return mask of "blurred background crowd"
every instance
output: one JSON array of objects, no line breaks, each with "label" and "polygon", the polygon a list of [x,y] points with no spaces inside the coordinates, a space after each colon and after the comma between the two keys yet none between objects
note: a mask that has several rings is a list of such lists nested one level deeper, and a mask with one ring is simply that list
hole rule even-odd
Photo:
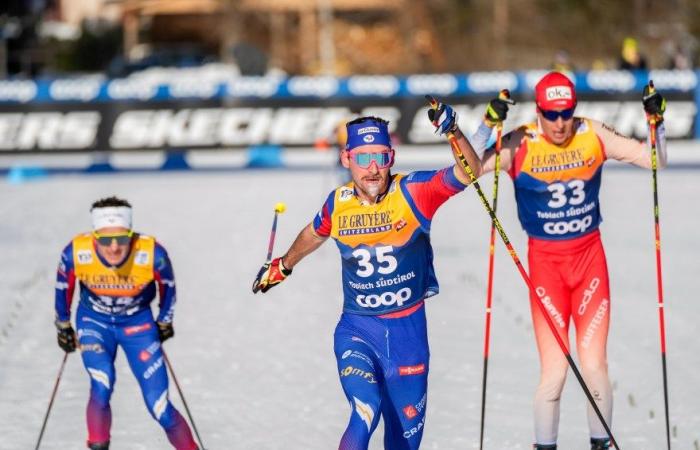
[{"label": "blurred background crowd", "polygon": [[692,0],[596,0],[354,0],[3,0],[0,5],[0,78],[58,77],[71,74],[103,73],[115,78],[153,67],[209,67],[234,75],[319,75],[394,74],[543,69],[578,70],[617,69],[692,69],[697,62],[700,31],[700,2]]}]

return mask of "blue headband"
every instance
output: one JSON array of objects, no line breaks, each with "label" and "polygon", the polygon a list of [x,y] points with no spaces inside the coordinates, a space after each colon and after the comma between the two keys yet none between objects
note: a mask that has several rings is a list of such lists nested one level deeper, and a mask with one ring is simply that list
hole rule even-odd
[{"label": "blue headband", "polygon": [[349,151],[357,147],[365,145],[381,145],[391,147],[391,139],[388,130],[388,123],[375,120],[371,118],[359,122],[350,123],[346,124],[347,132],[346,150]]}]

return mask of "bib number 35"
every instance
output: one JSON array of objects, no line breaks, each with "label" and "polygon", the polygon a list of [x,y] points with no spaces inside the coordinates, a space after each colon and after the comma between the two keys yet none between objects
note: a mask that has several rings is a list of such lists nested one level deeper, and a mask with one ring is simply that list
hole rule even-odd
[{"label": "bib number 35", "polygon": [[[395,271],[397,267],[397,259],[392,254],[393,250],[393,246],[379,246],[370,249],[366,248],[355,249],[352,254],[357,260],[358,268],[356,272],[358,276],[365,277],[371,276],[375,271],[382,275],[386,275]],[[374,250],[374,263],[370,250]]]}]

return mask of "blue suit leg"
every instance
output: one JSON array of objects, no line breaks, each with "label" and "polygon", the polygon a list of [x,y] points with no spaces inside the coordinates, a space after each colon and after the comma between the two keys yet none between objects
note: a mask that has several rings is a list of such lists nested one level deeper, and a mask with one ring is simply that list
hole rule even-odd
[{"label": "blue suit leg", "polygon": [[340,380],[343,390],[352,408],[349,422],[339,444],[339,450],[367,450],[371,436],[378,424],[380,416],[381,398],[381,371],[375,353],[365,341],[340,327],[336,328],[334,349],[336,356]]},{"label": "blue suit leg", "polygon": [[383,362],[386,396],[382,405],[385,428],[384,446],[388,450],[414,450],[419,448],[424,430],[427,401],[427,390],[429,367],[429,351],[424,308],[407,317],[388,321],[387,345],[389,358]]},{"label": "blue suit leg", "polygon": [[76,320],[78,337],[82,360],[91,380],[90,394],[86,412],[88,435],[88,443],[103,443],[110,441],[111,418],[110,400],[116,379],[114,367],[117,345],[113,327],[109,324],[97,320],[82,313],[79,308]]},{"label": "blue suit leg", "polygon": [[157,327],[151,317],[146,322],[142,319],[138,323],[122,328],[120,332],[119,339],[131,369],[140,386],[143,398],[152,417],[158,421],[165,431],[171,444],[178,450],[193,450],[197,448],[188,425],[184,419],[170,402],[168,394],[168,376],[160,341],[157,332]]}]

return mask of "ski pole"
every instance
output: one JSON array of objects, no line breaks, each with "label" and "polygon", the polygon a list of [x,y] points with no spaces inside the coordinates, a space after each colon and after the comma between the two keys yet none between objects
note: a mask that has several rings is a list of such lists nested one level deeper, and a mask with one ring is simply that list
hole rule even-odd
[{"label": "ski pole", "polygon": [[68,352],[65,352],[62,360],[58,374],[56,378],[54,386],[47,409],[45,414],[40,432],[36,443],[35,450],[39,449],[47,423],[52,406],[54,402],[62,375],[67,361],[68,356]]},{"label": "ski pole", "polygon": [[[483,449],[483,444],[485,420],[485,409],[487,378],[490,338],[490,331],[493,281],[495,244],[495,226],[492,220],[490,233],[489,250],[489,269],[488,276],[485,321],[484,355],[482,381],[481,413],[480,422],[480,449]],[[495,214],[497,208],[497,202],[500,165],[500,154],[502,142],[502,131],[503,125],[500,121],[497,126],[497,133],[495,147],[495,163],[493,193],[493,209]],[[499,94],[499,98],[506,100],[510,100],[509,94],[508,90],[502,90]]]},{"label": "ski pole", "polygon": [[164,359],[172,377],[187,414],[192,427],[195,434],[199,443],[200,450],[205,450],[202,440],[199,434],[185,398],[176,376],[165,350],[161,347]]},{"label": "ski pole", "polygon": [[[664,308],[662,277],[660,229],[658,191],[657,184],[657,155],[656,136],[657,120],[655,116],[647,115],[650,131],[653,191],[655,238],[656,265],[658,305],[658,311],[660,331],[660,338],[664,399],[667,448],[671,450],[668,396],[666,353]],[[648,86],[648,96],[652,96],[656,93],[652,79]]]},{"label": "ski pole", "polygon": [[[559,346],[598,418],[609,436],[612,444],[616,449],[620,450],[607,423],[604,418],[570,353],[567,347],[558,332],[541,299],[536,293],[535,287],[532,281],[526,272],[516,252],[508,238],[501,224],[483,192],[472,169],[469,165],[465,157],[460,148],[456,136],[451,132],[447,132],[447,138],[453,151],[469,178],[477,193],[481,202],[491,218],[493,224],[496,228],[506,248],[510,254],[523,279],[526,283],[531,293],[534,294],[539,301],[535,302],[543,315]],[[437,109],[438,103],[432,96],[425,95],[433,109]]]},{"label": "ski pole", "polygon": [[269,240],[268,250],[266,260],[267,264],[271,261],[274,243],[276,232],[277,225],[278,215],[285,212],[286,208],[286,204],[280,202],[275,205],[273,222]]}]

